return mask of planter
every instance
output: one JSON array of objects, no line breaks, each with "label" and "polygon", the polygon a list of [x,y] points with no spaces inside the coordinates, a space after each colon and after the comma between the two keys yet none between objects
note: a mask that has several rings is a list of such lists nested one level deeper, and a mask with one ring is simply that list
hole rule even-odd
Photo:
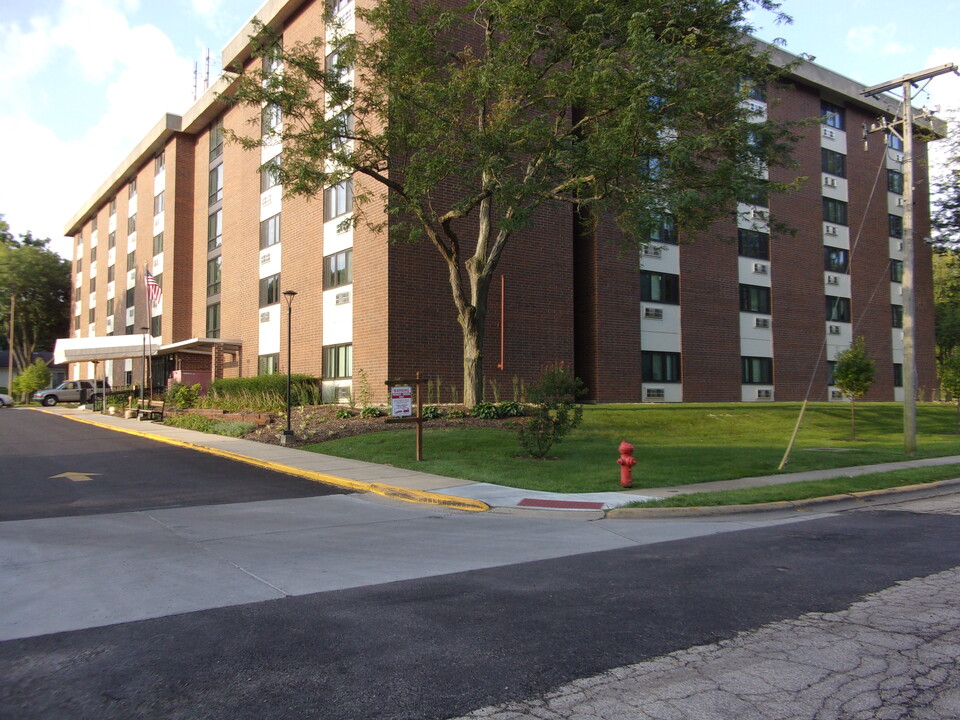
[{"label": "planter", "polygon": [[135,419],[137,414],[137,410],[133,408],[128,408],[124,410],[124,419]]}]

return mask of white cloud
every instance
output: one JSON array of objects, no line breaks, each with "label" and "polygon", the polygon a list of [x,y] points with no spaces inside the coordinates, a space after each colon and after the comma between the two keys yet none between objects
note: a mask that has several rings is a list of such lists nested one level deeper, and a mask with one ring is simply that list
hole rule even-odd
[{"label": "white cloud", "polygon": [[893,22],[882,26],[874,25],[864,25],[850,28],[846,36],[846,43],[849,50],[856,53],[879,52],[889,55],[907,55],[913,51],[915,47],[903,43],[899,40],[897,27]]},{"label": "white cloud", "polygon": [[222,4],[222,0],[192,0],[192,5],[195,12],[200,16],[210,20],[214,18],[218,15]]}]

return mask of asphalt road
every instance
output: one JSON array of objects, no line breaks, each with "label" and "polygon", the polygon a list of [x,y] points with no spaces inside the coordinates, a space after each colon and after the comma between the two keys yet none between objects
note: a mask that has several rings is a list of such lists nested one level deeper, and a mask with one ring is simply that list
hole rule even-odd
[{"label": "asphalt road", "polygon": [[0,521],[122,512],[159,508],[232,503],[345,493],[342,489],[204,453],[104,429],[28,409],[0,410]]},{"label": "asphalt road", "polygon": [[249,604],[0,643],[0,718],[126,718],[239,719],[450,718],[484,706],[536,697],[573,680],[682,649],[715,642],[787,618],[842,611],[867,594],[960,565],[960,516],[873,510],[718,535]]}]

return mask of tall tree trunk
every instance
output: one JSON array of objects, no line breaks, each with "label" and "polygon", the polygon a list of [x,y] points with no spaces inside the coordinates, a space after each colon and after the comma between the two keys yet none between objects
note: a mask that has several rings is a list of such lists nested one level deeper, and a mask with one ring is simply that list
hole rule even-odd
[{"label": "tall tree trunk", "polygon": [[465,408],[471,408],[482,399],[483,381],[483,329],[475,322],[475,313],[470,313],[470,318],[460,318],[463,335],[463,401]]},{"label": "tall tree trunk", "polygon": [[855,416],[855,399],[851,396],[851,425],[852,431],[851,440],[856,441]]}]

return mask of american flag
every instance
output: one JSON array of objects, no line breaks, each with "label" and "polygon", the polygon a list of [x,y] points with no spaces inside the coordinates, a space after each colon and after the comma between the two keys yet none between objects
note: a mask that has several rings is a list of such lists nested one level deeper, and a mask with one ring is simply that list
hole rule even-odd
[{"label": "american flag", "polygon": [[154,302],[158,302],[161,300],[162,292],[161,287],[153,275],[149,271],[145,270],[145,280],[147,295],[150,300]]}]

